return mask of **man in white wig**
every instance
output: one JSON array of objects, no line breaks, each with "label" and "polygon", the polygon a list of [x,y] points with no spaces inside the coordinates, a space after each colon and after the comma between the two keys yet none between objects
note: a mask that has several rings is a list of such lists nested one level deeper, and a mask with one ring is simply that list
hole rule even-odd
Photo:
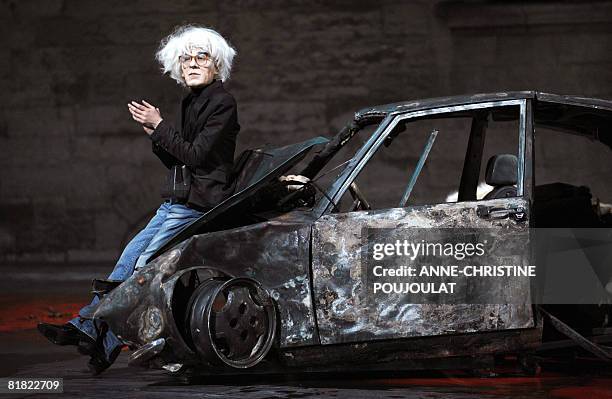
[{"label": "man in white wig", "polygon": [[[240,127],[238,123],[236,102],[232,95],[224,89],[223,84],[229,77],[234,57],[236,52],[219,33],[213,30],[196,26],[184,26],[177,29],[162,41],[156,56],[164,71],[180,85],[189,88],[189,93],[181,102],[180,124],[174,125],[163,117],[158,108],[144,100],[140,103],[133,101],[127,106],[132,118],[139,123],[152,142],[153,151],[169,170],[162,194],[165,200],[145,228],[138,233],[125,248],[108,280],[119,282],[128,278],[135,269],[145,265],[149,257],[179,230],[225,199],[229,194],[226,188],[233,162],[236,140]],[[103,322],[84,319],[79,316],[64,325],[38,324],[39,331],[52,342],[59,345],[76,345],[80,353],[90,356],[89,367],[94,374],[98,374],[110,366],[118,355],[123,344]],[[83,308],[80,313],[98,302],[97,296],[91,304]]]}]

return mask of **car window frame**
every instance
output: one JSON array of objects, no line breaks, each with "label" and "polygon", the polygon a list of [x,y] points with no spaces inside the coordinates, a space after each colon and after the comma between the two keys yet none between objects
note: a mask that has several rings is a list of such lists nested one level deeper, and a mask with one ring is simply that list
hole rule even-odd
[{"label": "car window frame", "polygon": [[508,106],[519,106],[519,128],[517,178],[517,197],[523,197],[525,192],[526,167],[525,166],[526,154],[528,115],[529,117],[528,106],[532,104],[526,99],[510,99],[508,100],[490,101],[432,108],[417,111],[397,112],[392,112],[386,115],[372,135],[362,146],[350,160],[327,192],[329,199],[323,196],[315,207],[315,214],[322,215],[331,212],[336,206],[346,191],[387,137],[401,121],[427,116],[448,113],[454,113],[469,110],[475,110]]}]

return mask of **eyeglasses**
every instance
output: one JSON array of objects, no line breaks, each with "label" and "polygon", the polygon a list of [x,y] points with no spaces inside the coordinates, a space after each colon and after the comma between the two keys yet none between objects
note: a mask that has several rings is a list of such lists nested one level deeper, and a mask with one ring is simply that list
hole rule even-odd
[{"label": "eyeglasses", "polygon": [[179,57],[179,61],[184,68],[189,67],[192,59],[195,59],[197,65],[202,66],[206,66],[211,59],[211,55],[206,52],[199,52],[194,56],[188,54],[184,54]]}]

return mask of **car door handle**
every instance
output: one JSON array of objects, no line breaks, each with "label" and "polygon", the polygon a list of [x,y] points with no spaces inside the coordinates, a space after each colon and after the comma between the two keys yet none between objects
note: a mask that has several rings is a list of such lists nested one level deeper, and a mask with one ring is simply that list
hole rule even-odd
[{"label": "car door handle", "polygon": [[527,215],[523,207],[514,207],[508,208],[478,205],[476,212],[479,217],[483,219],[495,220],[502,219],[511,218],[518,222],[523,222],[527,219]]}]

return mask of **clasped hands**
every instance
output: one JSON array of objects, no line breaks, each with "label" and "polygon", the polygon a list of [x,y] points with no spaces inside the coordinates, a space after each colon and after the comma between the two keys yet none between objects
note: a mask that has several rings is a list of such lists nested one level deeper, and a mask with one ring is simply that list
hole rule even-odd
[{"label": "clasped hands", "polygon": [[[161,121],[162,119],[159,108],[155,107],[142,99],[142,104],[134,101],[127,104],[133,119],[137,122],[141,124],[145,132],[150,136],[154,130]],[[278,180],[288,185],[287,186],[288,191],[296,191],[302,188],[304,184],[308,183],[310,179],[304,176],[298,175],[288,175],[286,176],[281,176]]]},{"label": "clasped hands", "polygon": [[128,109],[131,114],[133,119],[137,122],[141,124],[145,132],[149,135],[151,135],[157,126],[162,120],[159,108],[156,107],[143,100],[142,99],[142,104],[132,101],[126,105],[128,105]]}]

